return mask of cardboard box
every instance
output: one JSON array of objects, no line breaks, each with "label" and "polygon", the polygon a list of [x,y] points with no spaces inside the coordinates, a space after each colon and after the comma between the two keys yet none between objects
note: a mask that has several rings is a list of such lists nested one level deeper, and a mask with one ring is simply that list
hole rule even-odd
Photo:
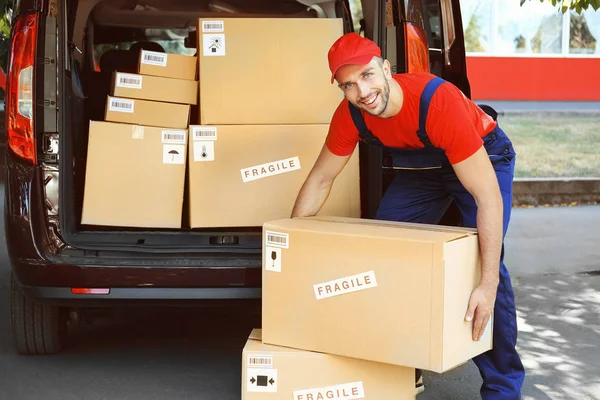
[{"label": "cardboard box", "polygon": [[261,343],[261,330],[255,329],[251,334],[243,350],[242,363],[242,400],[315,400],[338,399],[357,399],[402,400],[415,399],[415,369],[331,355],[273,346]]},{"label": "cardboard box", "polygon": [[138,62],[138,74],[190,80],[196,80],[198,58],[195,56],[191,56],[168,53],[155,52],[146,50],[141,50]]},{"label": "cardboard box", "polygon": [[82,216],[82,224],[130,227],[161,228],[181,228],[187,150],[187,132],[183,130],[173,130],[106,122],[90,121],[88,150]]},{"label": "cardboard box", "polygon": [[113,73],[110,96],[112,96],[154,101],[195,105],[198,100],[198,81],[150,76],[145,76],[144,75],[115,72]]},{"label": "cardboard box", "polygon": [[[300,189],[313,166],[321,150],[328,131],[328,125],[220,125],[216,126],[191,126],[189,144],[189,185],[190,223],[192,228],[260,226],[269,220],[289,217]],[[354,153],[345,168],[335,181],[329,197],[319,215],[360,216],[360,197],[358,151]]]},{"label": "cardboard box", "polygon": [[314,124],[329,123],[335,110],[343,98],[343,94],[336,84],[331,85],[327,56],[329,48],[343,33],[342,20],[329,18],[318,19],[294,18],[232,18],[228,19],[199,19],[198,42],[200,92],[200,124]]},{"label": "cardboard box", "polygon": [[316,217],[271,221],[264,225],[263,250],[264,258],[262,316],[263,341],[267,343],[440,372],[447,371],[492,348],[492,320],[488,325],[480,341],[472,341],[472,323],[464,320],[472,290],[478,285],[480,277],[480,260],[477,230],[415,224],[354,219]]},{"label": "cardboard box", "polygon": [[118,122],[130,124],[178,129],[187,129],[189,121],[190,105],[169,103],[152,101],[135,99],[128,99],[121,97],[114,97],[108,96],[106,105],[105,120],[112,122]]}]

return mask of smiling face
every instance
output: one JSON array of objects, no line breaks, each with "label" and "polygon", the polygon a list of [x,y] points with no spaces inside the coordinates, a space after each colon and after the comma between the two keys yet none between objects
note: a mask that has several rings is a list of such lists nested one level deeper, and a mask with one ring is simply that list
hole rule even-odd
[{"label": "smiling face", "polygon": [[351,64],[339,68],[336,74],[336,79],[340,88],[344,93],[345,96],[352,104],[374,116],[384,116],[389,107],[390,89],[389,80],[392,80],[390,65],[387,60],[383,61],[379,58],[375,57],[366,65]]}]

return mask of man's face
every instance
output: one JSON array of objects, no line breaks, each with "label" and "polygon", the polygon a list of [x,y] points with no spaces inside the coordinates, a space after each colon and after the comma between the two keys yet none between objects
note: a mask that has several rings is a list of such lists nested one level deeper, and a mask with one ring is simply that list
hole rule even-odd
[{"label": "man's face", "polygon": [[388,61],[381,62],[374,58],[369,64],[363,65],[347,65],[340,68],[336,74],[336,79],[340,88],[344,93],[345,96],[352,104],[374,116],[379,116],[386,111],[388,105],[390,90],[388,79],[391,79],[391,75]]}]

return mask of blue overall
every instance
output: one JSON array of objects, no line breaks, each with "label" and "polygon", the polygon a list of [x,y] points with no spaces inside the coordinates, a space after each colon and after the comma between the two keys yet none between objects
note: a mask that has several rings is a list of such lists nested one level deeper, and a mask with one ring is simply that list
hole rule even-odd
[{"label": "blue overall", "polygon": [[[421,149],[399,149],[384,146],[367,128],[360,111],[349,102],[352,117],[363,141],[370,144],[382,146],[390,152],[397,175],[383,196],[376,215],[376,219],[395,221],[434,224],[438,223],[454,199],[460,212],[463,226],[477,228],[477,206],[473,197],[461,184],[443,150],[432,145],[425,130],[429,104],[434,92],[445,81],[436,77],[426,85],[420,99],[419,131],[417,133],[425,147]],[[486,400],[519,400],[525,373],[523,365],[515,348],[517,339],[516,311],[514,295],[510,277],[504,262],[504,245],[503,243],[499,269],[500,274],[494,311],[493,330],[493,349],[472,359],[482,375],[481,397]],[[503,231],[505,236],[509,224],[512,202],[512,184],[514,173],[515,153],[511,142],[499,126],[483,138],[484,144],[497,176],[504,206]],[[488,106],[481,106],[487,113],[495,117]]]}]

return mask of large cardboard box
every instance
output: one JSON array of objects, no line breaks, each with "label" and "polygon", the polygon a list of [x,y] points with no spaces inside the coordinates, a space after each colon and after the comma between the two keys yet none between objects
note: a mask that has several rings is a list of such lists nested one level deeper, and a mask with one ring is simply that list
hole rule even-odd
[{"label": "large cardboard box", "polygon": [[480,276],[480,260],[477,230],[343,218],[309,217],[281,220],[264,223],[263,250],[264,257],[262,314],[263,342],[440,372],[447,371],[492,348],[492,327],[491,318],[480,341],[472,341],[472,323],[464,320],[472,290],[478,285]]},{"label": "large cardboard box", "polygon": [[261,330],[255,329],[251,334],[243,350],[242,361],[242,400],[311,400],[344,399],[402,400],[415,399],[415,369],[325,354],[267,345],[261,342]]},{"label": "large cardboard box", "polygon": [[114,123],[91,121],[89,128],[89,139],[82,216],[82,224],[130,227],[180,228],[181,226],[187,152],[187,130],[173,130]]},{"label": "large cardboard box", "polygon": [[113,73],[110,96],[112,96],[154,101],[187,104],[193,105],[197,104],[198,98],[198,82],[189,80],[140,75],[118,72]]},{"label": "large cardboard box", "polygon": [[195,56],[190,56],[184,55],[141,50],[138,60],[138,73],[144,75],[149,75],[162,77],[183,79],[190,80],[196,80],[197,74],[197,69],[198,58]]},{"label": "large cardboard box", "polygon": [[331,85],[327,56],[329,48],[343,33],[342,20],[329,18],[320,19],[290,18],[231,18],[227,19],[199,19],[198,42],[200,97],[200,124],[314,124],[329,123],[334,112],[344,95],[336,85]]},{"label": "large cardboard box", "polygon": [[[260,227],[266,221],[289,217],[299,191],[319,155],[328,131],[328,125],[220,125],[216,126],[191,126],[189,144],[189,183],[190,224],[192,228],[213,227]],[[329,197],[319,215],[360,216],[360,196],[358,150],[335,181]]]},{"label": "large cardboard box", "polygon": [[107,100],[105,114],[105,120],[111,122],[118,122],[131,124],[178,129],[188,129],[190,110],[190,105],[171,103],[107,96]]}]

